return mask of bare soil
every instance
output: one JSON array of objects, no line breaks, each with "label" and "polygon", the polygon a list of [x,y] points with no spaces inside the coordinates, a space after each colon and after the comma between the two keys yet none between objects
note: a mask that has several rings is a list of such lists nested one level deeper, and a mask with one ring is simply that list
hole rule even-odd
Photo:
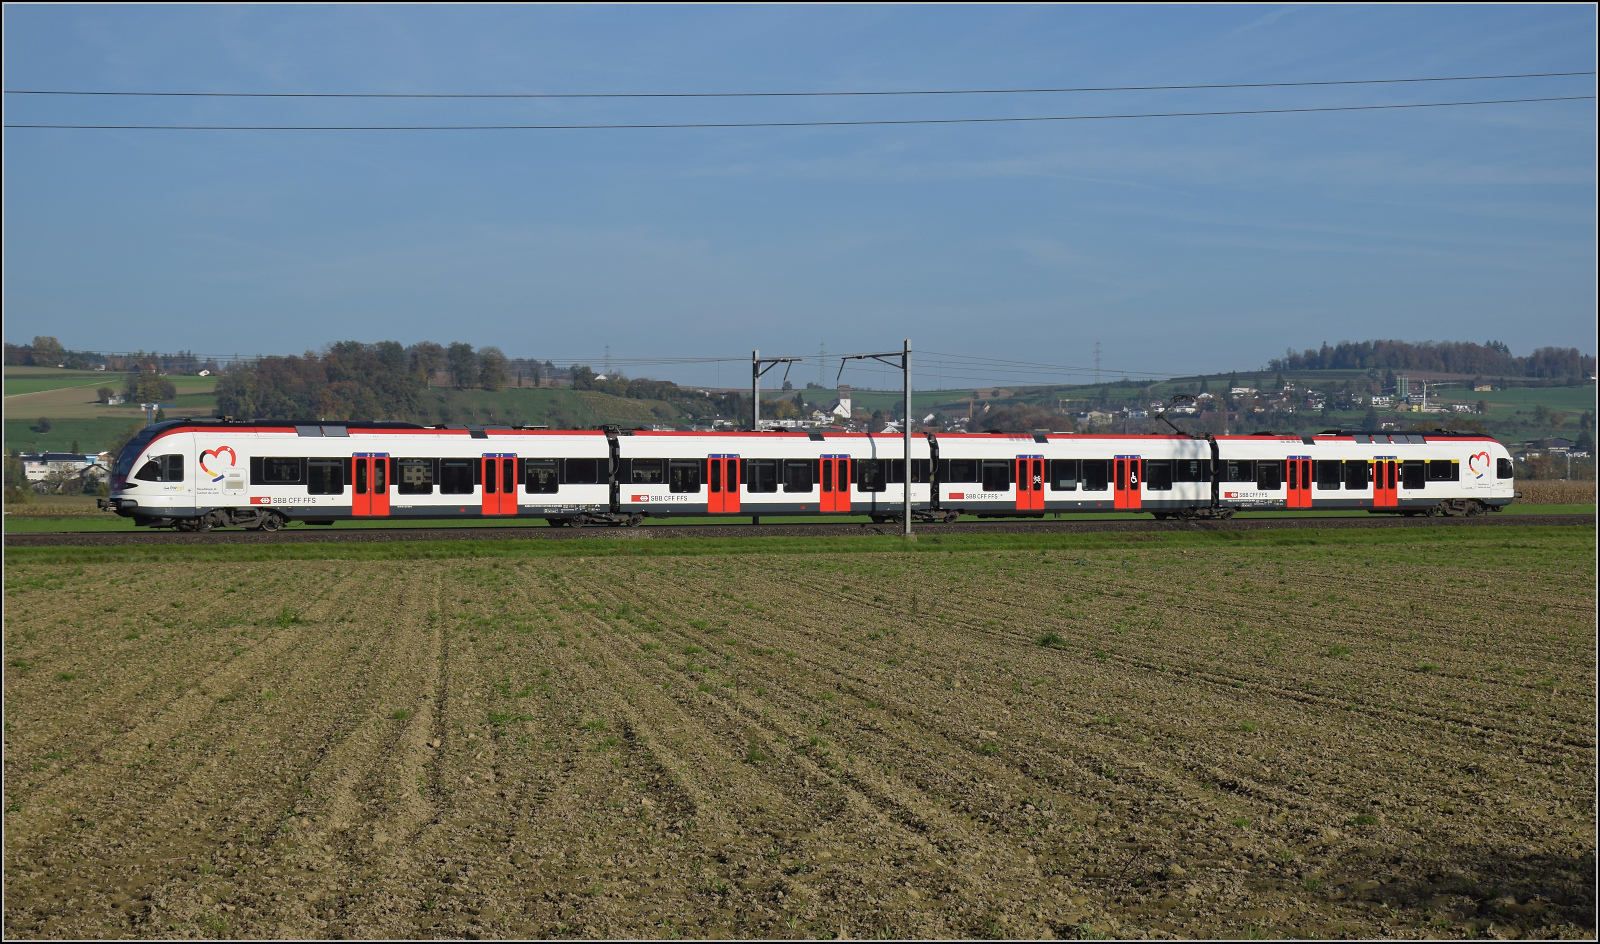
[{"label": "bare soil", "polygon": [[1595,677],[1592,534],[1540,543],[1473,528],[1456,545],[891,554],[815,554],[596,559],[14,564],[6,572],[5,931],[7,938],[78,937],[1033,936],[1594,937]]},{"label": "bare soil", "polygon": [[1516,487],[1523,497],[1518,500],[1532,504],[1593,504],[1596,500],[1596,483],[1592,481],[1563,481],[1519,480]]}]

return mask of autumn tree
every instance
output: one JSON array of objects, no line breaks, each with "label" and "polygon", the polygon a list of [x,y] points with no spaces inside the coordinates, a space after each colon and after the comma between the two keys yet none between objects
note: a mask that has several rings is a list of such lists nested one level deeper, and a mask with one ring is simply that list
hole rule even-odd
[{"label": "autumn tree", "polygon": [[39,366],[52,367],[58,366],[64,358],[64,349],[55,337],[47,336],[35,336],[32,345],[32,357],[35,365]]},{"label": "autumn tree", "polygon": [[482,349],[478,352],[478,361],[477,365],[479,385],[485,390],[494,391],[502,390],[508,383],[508,359],[498,347],[490,346]]},{"label": "autumn tree", "polygon": [[158,374],[154,367],[147,366],[136,373],[130,373],[126,376],[124,391],[130,401],[144,403],[170,401],[176,396],[176,388],[170,380]]},{"label": "autumn tree", "polygon": [[450,344],[445,355],[453,386],[459,390],[467,390],[477,385],[478,364],[472,345],[464,343],[457,342]]}]

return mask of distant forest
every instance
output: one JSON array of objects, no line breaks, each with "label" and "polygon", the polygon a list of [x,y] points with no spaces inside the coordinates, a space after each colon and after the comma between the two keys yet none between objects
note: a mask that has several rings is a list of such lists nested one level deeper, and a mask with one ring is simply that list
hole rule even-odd
[{"label": "distant forest", "polygon": [[1490,341],[1483,345],[1467,342],[1431,342],[1411,343],[1393,340],[1376,340],[1359,342],[1344,341],[1332,346],[1325,343],[1318,349],[1310,349],[1297,353],[1290,349],[1283,358],[1270,361],[1269,369],[1278,371],[1379,369],[1425,371],[1488,377],[1557,379],[1579,381],[1593,375],[1596,369],[1596,356],[1581,354],[1577,348],[1543,347],[1524,357],[1514,356],[1502,341]]},{"label": "distant forest", "polygon": [[748,410],[748,398],[735,394],[711,394],[665,381],[630,379],[617,374],[604,378],[583,364],[561,369],[548,362],[510,360],[496,347],[475,348],[465,343],[440,344],[425,342],[406,347],[392,341],[369,344],[350,340],[329,345],[323,353],[235,362],[222,370],[216,389],[218,413],[247,419],[255,417],[399,420],[426,424],[449,420],[427,391],[435,378],[447,377],[449,386],[457,390],[499,391],[509,387],[544,386],[557,376],[572,389],[598,391],[626,397],[670,402],[687,417],[705,417]]}]

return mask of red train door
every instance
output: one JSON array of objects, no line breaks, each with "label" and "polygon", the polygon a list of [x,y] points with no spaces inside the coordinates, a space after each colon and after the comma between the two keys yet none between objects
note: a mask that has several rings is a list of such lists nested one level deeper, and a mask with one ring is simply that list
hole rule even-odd
[{"label": "red train door", "polygon": [[514,455],[503,455],[500,459],[501,476],[500,513],[504,515],[515,515],[519,513],[518,503],[519,487],[521,480],[519,473],[520,459]]},{"label": "red train door", "polygon": [[1301,498],[1302,502],[1301,507],[1308,509],[1313,508],[1313,485],[1312,478],[1313,462],[1308,456],[1299,460],[1300,472]]},{"label": "red train door", "polygon": [[740,509],[739,486],[739,465],[737,456],[716,455],[708,457],[708,513],[737,513]]},{"label": "red train door", "polygon": [[359,517],[376,516],[387,516],[389,512],[389,459],[387,454],[355,454],[352,458],[352,480],[353,503],[352,514]]},{"label": "red train door", "polygon": [[482,502],[482,515],[517,515],[518,493],[517,456],[510,454],[484,454],[481,460]]},{"label": "red train door", "polygon": [[821,498],[819,508],[822,513],[848,513],[851,509],[849,456],[822,456],[820,463],[820,478]]},{"label": "red train door", "polygon": [[1374,506],[1380,508],[1391,508],[1398,507],[1398,484],[1397,480],[1398,462],[1392,457],[1379,457],[1373,464]]},{"label": "red train door", "polygon": [[1137,456],[1116,456],[1114,464],[1115,483],[1114,508],[1120,509],[1139,510],[1142,506],[1142,469],[1141,458]]},{"label": "red train door", "polygon": [[1287,459],[1285,466],[1287,497],[1286,508],[1293,509],[1310,507],[1309,494],[1309,481],[1304,479],[1301,474],[1302,458],[1292,456]]},{"label": "red train door", "polygon": [[1044,510],[1043,473],[1043,458],[1038,456],[1017,456],[1014,470],[1016,482],[1016,510]]}]

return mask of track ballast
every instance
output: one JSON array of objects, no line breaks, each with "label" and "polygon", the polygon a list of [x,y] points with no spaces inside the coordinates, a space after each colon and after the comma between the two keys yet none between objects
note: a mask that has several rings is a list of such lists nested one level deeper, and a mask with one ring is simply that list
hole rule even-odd
[{"label": "track ballast", "polygon": [[[374,543],[423,541],[641,539],[682,538],[720,539],[794,537],[898,536],[899,524],[786,523],[762,525],[655,525],[635,528],[469,527],[440,528],[294,529],[270,533],[251,531],[215,531],[200,533],[166,531],[108,532],[42,532],[5,534],[7,548],[66,546],[102,547],[113,546],[262,545],[317,543]],[[1386,516],[1358,517],[1236,518],[1229,520],[1086,520],[1046,519],[917,524],[918,535],[1018,533],[1027,534],[1157,533],[1220,531],[1527,526],[1594,526],[1595,517],[1581,514],[1503,515],[1457,518]]]}]

